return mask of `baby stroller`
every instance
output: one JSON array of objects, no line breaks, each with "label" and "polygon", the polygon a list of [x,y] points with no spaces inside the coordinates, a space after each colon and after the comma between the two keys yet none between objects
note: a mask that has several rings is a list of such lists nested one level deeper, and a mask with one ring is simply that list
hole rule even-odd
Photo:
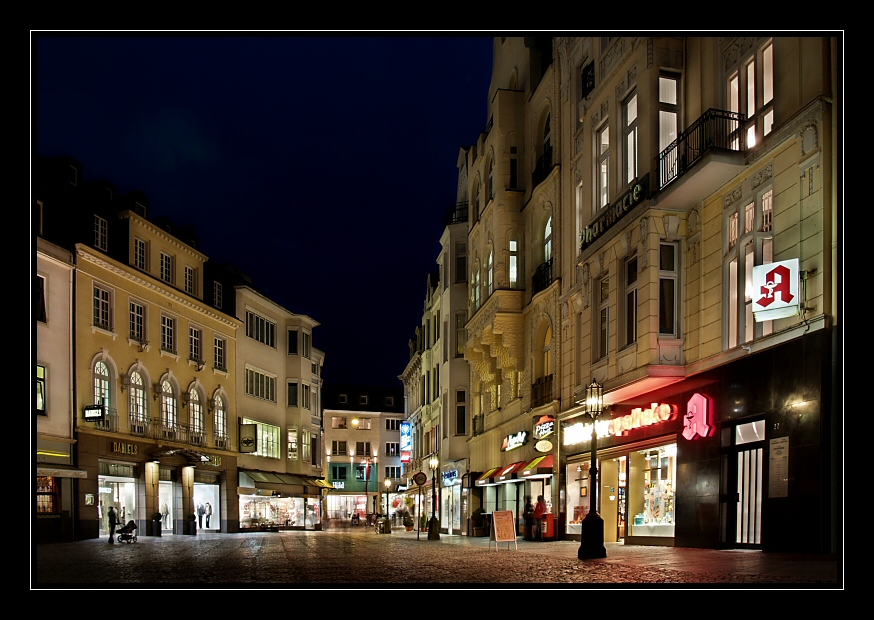
[{"label": "baby stroller", "polygon": [[127,524],[117,530],[117,540],[119,543],[123,542],[130,543],[137,542],[137,536],[136,534],[137,526],[134,520],[129,520]]}]

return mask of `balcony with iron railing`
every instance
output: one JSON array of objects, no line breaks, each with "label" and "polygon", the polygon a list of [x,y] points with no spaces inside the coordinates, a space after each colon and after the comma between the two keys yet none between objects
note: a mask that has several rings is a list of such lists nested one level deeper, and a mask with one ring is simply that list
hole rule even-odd
[{"label": "balcony with iron railing", "polygon": [[532,278],[532,296],[536,295],[547,288],[553,281],[553,258],[550,259],[538,266]]},{"label": "balcony with iron railing", "polygon": [[116,433],[127,433],[133,436],[148,439],[163,441],[169,441],[196,446],[229,449],[229,438],[223,433],[214,433],[212,446],[208,446],[208,434],[204,429],[185,424],[173,423],[168,423],[159,418],[143,418],[135,416],[129,416],[127,428],[121,424],[121,419],[116,409],[105,409],[103,418],[92,423],[95,430]]},{"label": "balcony with iron railing", "polygon": [[531,399],[531,407],[537,407],[547,404],[553,400],[553,392],[552,388],[553,384],[553,375],[552,374],[538,378],[532,386]]},{"label": "balcony with iron railing", "polygon": [[444,226],[448,226],[460,223],[466,223],[468,220],[469,202],[465,201],[453,204],[444,215]]},{"label": "balcony with iron railing", "polygon": [[695,201],[715,191],[737,174],[745,166],[746,140],[744,126],[745,114],[710,108],[685,130],[665,149],[658,155],[658,191],[662,193],[658,198],[659,205],[669,201],[666,207]]}]

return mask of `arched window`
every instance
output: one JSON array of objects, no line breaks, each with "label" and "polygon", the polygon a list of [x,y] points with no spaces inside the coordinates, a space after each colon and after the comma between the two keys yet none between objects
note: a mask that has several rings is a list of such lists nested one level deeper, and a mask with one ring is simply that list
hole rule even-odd
[{"label": "arched window", "polygon": [[486,298],[490,297],[493,291],[494,281],[494,249],[490,247],[487,261],[486,274]]},{"label": "arched window", "polygon": [[130,418],[133,427],[136,423],[144,423],[148,417],[147,406],[147,401],[145,387],[145,383],[140,372],[133,370],[130,374],[130,394],[129,398]]},{"label": "arched window", "polygon": [[519,235],[514,233],[508,240],[508,247],[509,251],[508,258],[508,278],[510,289],[522,289],[522,265],[521,242]]},{"label": "arched window", "polygon": [[489,201],[494,199],[494,158],[492,157],[489,161],[488,168],[487,191],[487,195]]},{"label": "arched window", "polygon": [[546,222],[544,229],[543,238],[544,258],[544,262],[549,261],[552,257],[552,215],[550,214]]},{"label": "arched window", "polygon": [[474,311],[478,310],[480,303],[480,275],[479,262],[475,261],[471,276],[471,304]]},{"label": "arched window", "polygon": [[110,389],[111,383],[111,372],[109,366],[103,361],[97,361],[94,366],[93,375],[94,404],[103,404],[107,414],[112,406]]},{"label": "arched window", "polygon": [[227,447],[228,443],[227,426],[227,413],[222,396],[215,396],[213,401],[214,407],[215,438],[217,447]]},{"label": "arched window", "polygon": [[192,434],[200,436],[204,430],[204,421],[203,402],[199,390],[193,386],[188,390],[189,422]]},{"label": "arched window", "polygon": [[542,353],[542,372],[541,376],[546,377],[552,375],[551,366],[552,331],[552,325],[548,326],[544,335]]},{"label": "arched window", "polygon": [[174,428],[178,422],[178,407],[176,397],[174,393],[172,385],[169,380],[164,379],[161,384],[162,421],[165,428],[165,432]]},{"label": "arched window", "polygon": [[551,119],[550,115],[547,115],[545,123],[542,144],[542,149],[543,155],[547,156],[551,154]]}]

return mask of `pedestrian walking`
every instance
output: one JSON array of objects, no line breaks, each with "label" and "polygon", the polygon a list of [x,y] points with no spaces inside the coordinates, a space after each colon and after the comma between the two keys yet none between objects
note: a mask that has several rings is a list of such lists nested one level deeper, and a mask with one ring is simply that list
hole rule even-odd
[{"label": "pedestrian walking", "polygon": [[537,529],[537,535],[536,539],[543,542],[543,528],[544,530],[543,516],[547,510],[547,506],[543,495],[539,495],[537,498],[537,502],[534,511],[534,518]]},{"label": "pedestrian walking", "polygon": [[110,505],[108,512],[108,519],[109,537],[108,542],[113,545],[116,529],[118,522],[117,515],[114,507]]},{"label": "pedestrian walking", "polygon": [[525,505],[523,513],[524,525],[524,530],[523,535],[525,540],[529,541],[533,540],[534,524],[534,506],[531,499],[531,496],[525,496]]}]

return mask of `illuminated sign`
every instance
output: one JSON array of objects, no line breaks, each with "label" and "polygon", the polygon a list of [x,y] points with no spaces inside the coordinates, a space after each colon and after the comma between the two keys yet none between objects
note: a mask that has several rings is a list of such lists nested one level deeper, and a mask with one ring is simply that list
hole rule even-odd
[{"label": "illuminated sign", "polygon": [[[653,403],[646,409],[638,407],[632,409],[630,414],[609,419],[596,421],[595,427],[598,439],[612,435],[617,436],[627,435],[630,430],[662,423],[674,418],[676,414],[676,407],[672,405]],[[571,445],[591,440],[592,430],[592,423],[579,422],[565,427],[563,434],[563,445]]]},{"label": "illuminated sign", "polygon": [[442,472],[442,478],[444,486],[450,486],[461,483],[458,477],[458,469],[454,469]]},{"label": "illuminated sign", "polygon": [[753,267],[752,277],[753,311],[756,322],[760,322],[797,315],[800,311],[799,282],[799,261],[797,258]]},{"label": "illuminated sign", "polygon": [[707,437],[713,427],[709,422],[710,415],[709,398],[696,392],[688,402],[686,413],[684,417],[684,429],[682,434],[685,439],[690,440],[698,436]]},{"label": "illuminated sign", "polygon": [[522,446],[526,444],[528,440],[528,434],[525,430],[520,432],[506,436],[502,442],[501,451],[509,451]]},{"label": "illuminated sign", "polygon": [[544,415],[537,420],[534,426],[533,435],[536,440],[539,440],[549,436],[555,432],[555,417],[548,415]]},{"label": "illuminated sign", "polygon": [[344,489],[345,487],[345,482],[343,481],[332,481],[332,484],[334,488],[339,489]]},{"label": "illuminated sign", "polygon": [[[412,432],[411,423],[407,421],[402,421],[400,424],[400,450],[402,454],[405,452],[411,453],[412,449]],[[401,461],[405,463],[410,461]]]},{"label": "illuminated sign", "polygon": [[84,407],[84,417],[85,421],[93,421],[102,420],[104,417],[104,405],[89,405]]}]

